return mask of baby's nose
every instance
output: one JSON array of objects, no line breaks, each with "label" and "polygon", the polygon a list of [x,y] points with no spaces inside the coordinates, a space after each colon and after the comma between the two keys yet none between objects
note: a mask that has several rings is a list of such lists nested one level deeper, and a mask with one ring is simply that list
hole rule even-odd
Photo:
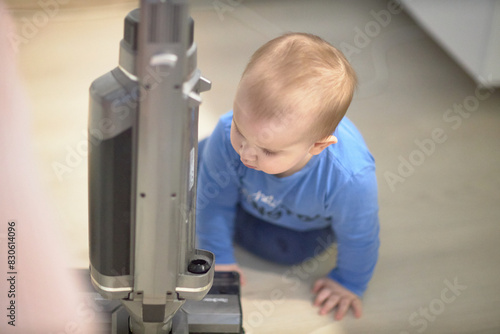
[{"label": "baby's nose", "polygon": [[252,146],[245,142],[241,144],[240,151],[240,155],[243,160],[252,161],[256,160],[257,152],[256,148]]}]

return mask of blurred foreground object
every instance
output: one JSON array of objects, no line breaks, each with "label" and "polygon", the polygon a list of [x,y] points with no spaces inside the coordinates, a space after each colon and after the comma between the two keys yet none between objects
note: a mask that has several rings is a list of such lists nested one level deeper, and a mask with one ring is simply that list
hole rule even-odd
[{"label": "blurred foreground object", "polygon": [[0,1],[0,189],[0,265],[2,277],[0,281],[2,319],[0,323],[0,333],[17,333],[21,334],[42,333],[95,333],[99,330],[93,325],[99,318],[98,312],[92,308],[93,304],[80,293],[82,288],[68,269],[69,265],[61,232],[57,228],[56,216],[48,199],[48,190],[43,187],[40,179],[32,143],[30,108],[19,77],[15,55],[15,47],[10,37],[16,33],[5,6]]}]

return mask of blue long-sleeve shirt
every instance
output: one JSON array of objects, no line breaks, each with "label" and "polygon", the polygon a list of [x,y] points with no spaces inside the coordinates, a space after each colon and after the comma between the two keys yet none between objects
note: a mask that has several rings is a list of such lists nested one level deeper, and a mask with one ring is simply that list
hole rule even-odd
[{"label": "blue long-sleeve shirt", "polygon": [[198,247],[214,252],[217,264],[227,264],[236,263],[233,252],[234,220],[238,204],[249,213],[267,222],[295,230],[302,231],[332,227],[337,245],[337,264],[327,276],[359,295],[363,294],[372,275],[377,261],[379,244],[379,230],[377,188],[374,160],[361,135],[352,122],[346,118],[341,121],[334,134],[338,139],[338,143],[331,145],[318,155],[313,156],[304,168],[289,176],[280,178],[266,173],[245,167],[230,142],[230,131],[233,113],[229,112],[221,117],[215,129],[209,138],[201,155],[198,173],[197,226]]}]

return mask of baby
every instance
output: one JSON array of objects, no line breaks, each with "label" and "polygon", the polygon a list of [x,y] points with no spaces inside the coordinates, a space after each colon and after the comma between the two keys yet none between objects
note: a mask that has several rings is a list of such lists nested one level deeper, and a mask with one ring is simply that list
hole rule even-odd
[{"label": "baby", "polygon": [[341,320],[350,308],[358,319],[362,313],[361,298],[372,276],[378,256],[379,232],[377,189],[374,160],[357,128],[344,116],[350,104],[356,84],[356,74],[341,52],[317,36],[300,33],[290,33],[269,41],[255,52],[245,70],[238,87],[232,111],[222,116],[210,137],[199,144],[199,154],[197,221],[198,248],[211,250],[216,256],[216,270],[234,270],[239,272],[244,284],[244,276],[235,259],[233,252],[234,243],[262,258],[282,264],[293,265],[319,254],[331,243],[336,243],[338,253],[336,265],[327,276],[316,281],[313,287],[314,305],[319,307],[320,314],[326,314],[336,308],[335,318]]}]

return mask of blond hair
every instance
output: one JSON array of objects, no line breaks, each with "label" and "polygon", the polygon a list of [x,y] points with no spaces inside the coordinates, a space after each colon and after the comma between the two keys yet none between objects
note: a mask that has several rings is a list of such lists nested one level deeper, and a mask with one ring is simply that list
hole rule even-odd
[{"label": "blond hair", "polygon": [[242,76],[242,81],[250,76],[247,93],[251,97],[252,111],[259,117],[269,118],[274,117],[281,117],[292,110],[299,112],[301,117],[314,117],[310,138],[315,141],[328,137],[335,129],[340,121],[344,116],[351,102],[357,82],[356,74],[342,53],[327,42],[315,35],[303,33],[288,33],[266,43],[253,54]]}]

